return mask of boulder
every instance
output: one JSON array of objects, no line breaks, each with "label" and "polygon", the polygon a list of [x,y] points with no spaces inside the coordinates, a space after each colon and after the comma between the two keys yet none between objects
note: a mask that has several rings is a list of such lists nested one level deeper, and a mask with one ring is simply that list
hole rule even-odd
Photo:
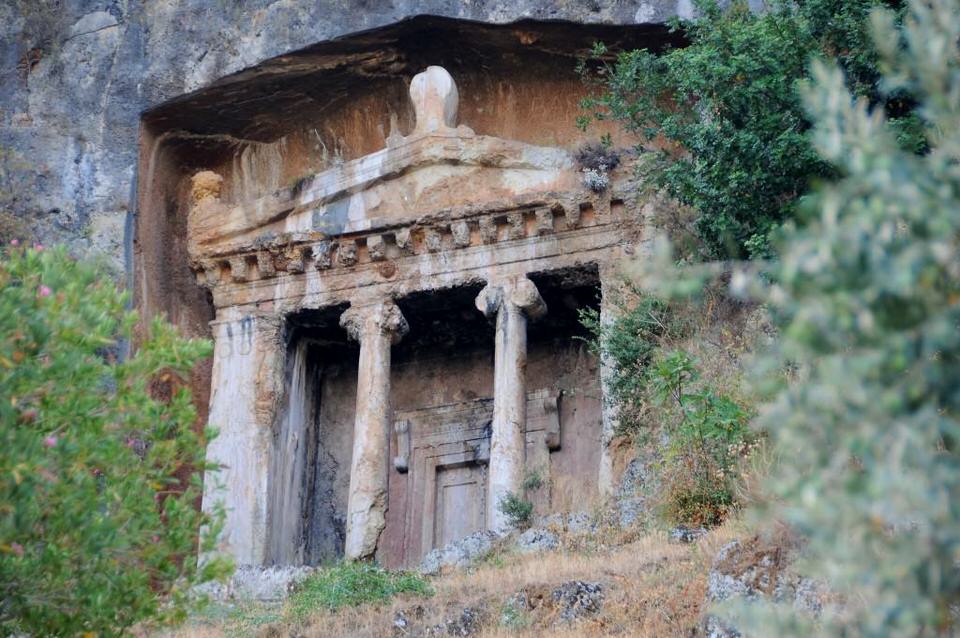
[{"label": "boulder", "polygon": [[696,528],[692,528],[684,526],[679,526],[674,528],[670,532],[670,536],[672,540],[681,543],[691,543],[698,540],[709,532],[704,528],[700,527]]},{"label": "boulder", "polygon": [[595,582],[577,581],[565,582],[552,592],[552,597],[560,612],[560,620],[570,623],[587,616],[595,615],[601,610],[604,598],[602,584]]},{"label": "boulder", "polygon": [[479,531],[459,540],[449,543],[443,547],[430,551],[422,561],[420,567],[420,572],[426,575],[437,575],[445,568],[463,568],[488,555],[493,549],[499,537],[494,531]]},{"label": "boulder", "polygon": [[228,602],[249,600],[270,601],[281,600],[287,597],[297,585],[316,570],[312,567],[274,567],[262,568],[242,566],[236,569],[227,582],[223,583],[211,582],[197,587],[195,592],[220,602]]},{"label": "boulder", "polygon": [[559,545],[559,539],[556,534],[548,530],[541,528],[530,528],[522,533],[516,540],[515,545],[519,551],[524,553],[541,552],[556,549]]},{"label": "boulder", "polygon": [[[792,572],[788,568],[794,557],[786,548],[764,544],[757,536],[745,541],[732,541],[719,550],[708,577],[708,588],[706,600],[708,605],[734,599],[740,599],[751,602],[764,599],[793,606],[797,610],[817,615],[821,612],[827,591],[822,584]],[[737,628],[713,615],[707,615],[704,621],[704,628],[708,638],[740,638],[741,634]]]}]

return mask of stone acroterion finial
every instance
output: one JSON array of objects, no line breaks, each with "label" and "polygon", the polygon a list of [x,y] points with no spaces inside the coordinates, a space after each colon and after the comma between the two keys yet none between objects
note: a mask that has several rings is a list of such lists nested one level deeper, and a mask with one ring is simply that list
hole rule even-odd
[{"label": "stone acroterion finial", "polygon": [[451,75],[441,66],[430,66],[424,71],[416,75],[411,82],[409,92],[415,109],[416,123],[414,134],[420,134],[455,129],[459,99],[457,87]]}]

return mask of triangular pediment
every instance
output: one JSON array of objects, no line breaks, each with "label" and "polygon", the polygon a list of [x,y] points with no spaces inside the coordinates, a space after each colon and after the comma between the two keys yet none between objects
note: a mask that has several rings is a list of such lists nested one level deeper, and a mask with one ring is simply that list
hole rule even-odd
[{"label": "triangular pediment", "polygon": [[457,89],[448,73],[440,67],[432,67],[414,78],[410,91],[417,115],[417,126],[409,136],[390,135],[386,148],[304,178],[294,186],[254,200],[228,204],[218,199],[219,177],[207,171],[194,177],[194,200],[189,219],[190,248],[193,258],[234,251],[279,234],[333,236],[392,226],[449,209],[473,205],[577,188],[581,180],[571,155],[565,150],[475,134],[465,126],[456,126]]}]

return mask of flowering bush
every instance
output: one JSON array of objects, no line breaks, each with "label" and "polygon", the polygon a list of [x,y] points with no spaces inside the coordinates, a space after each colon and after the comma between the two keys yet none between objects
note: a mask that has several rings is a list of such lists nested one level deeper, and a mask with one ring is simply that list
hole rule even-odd
[{"label": "flowering bush", "polygon": [[211,432],[195,433],[197,416],[183,378],[197,361],[211,353],[208,342],[181,339],[169,325],[157,320],[133,356],[120,360],[118,350],[131,336],[138,317],[125,309],[125,296],[91,264],[73,260],[62,251],[12,246],[0,256],[0,634],[116,636],[136,623],[152,619],[171,620],[186,612],[191,586],[224,574],[227,565],[216,559],[198,568],[196,550],[211,547],[222,517],[197,511],[205,442]]}]

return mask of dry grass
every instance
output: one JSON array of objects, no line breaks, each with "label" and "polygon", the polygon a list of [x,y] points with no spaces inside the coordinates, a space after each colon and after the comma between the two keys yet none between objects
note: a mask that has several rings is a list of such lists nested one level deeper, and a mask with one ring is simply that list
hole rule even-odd
[{"label": "dry grass", "polygon": [[[625,636],[688,636],[701,618],[708,571],[718,547],[746,533],[740,522],[729,522],[692,545],[673,544],[664,533],[645,534],[616,547],[626,536],[593,537],[593,542],[567,536],[560,551],[536,555],[496,554],[469,571],[457,571],[431,580],[436,593],[432,598],[400,597],[387,604],[359,606],[334,613],[318,612],[301,623],[286,621],[268,622],[282,611],[276,607],[252,606],[219,621],[210,618],[196,620],[176,632],[164,634],[169,638],[219,638],[228,636],[281,637],[393,637],[395,612],[403,610],[409,617],[419,615],[418,623],[433,625],[458,616],[466,606],[479,612],[482,622],[481,637],[590,637],[614,635]],[[555,623],[556,611],[544,608],[528,612],[510,627],[502,624],[504,602],[518,590],[549,592],[561,583],[573,580],[601,582],[604,587],[604,601],[601,613],[570,625]]]}]

